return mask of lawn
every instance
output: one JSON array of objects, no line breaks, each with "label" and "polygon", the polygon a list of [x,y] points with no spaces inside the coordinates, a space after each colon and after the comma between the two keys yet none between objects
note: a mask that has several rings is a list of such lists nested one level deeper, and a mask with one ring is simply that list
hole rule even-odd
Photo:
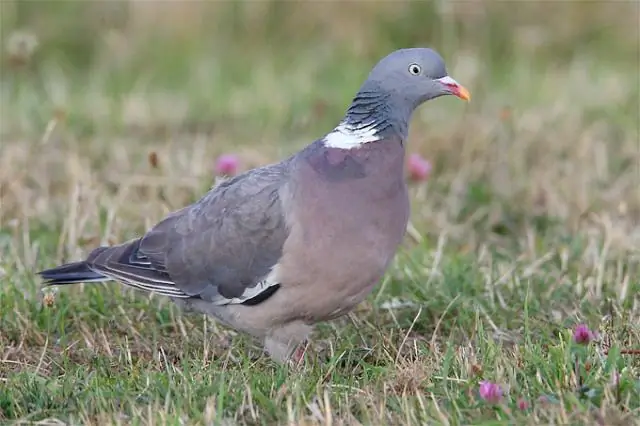
[{"label": "lawn", "polygon": [[[2,47],[0,69],[0,424],[22,424],[334,424],[640,424],[640,39],[638,2],[405,2],[163,2],[4,1],[0,5]],[[471,103],[445,97],[421,106],[412,120],[408,152],[421,155],[433,165],[428,180],[411,183],[411,229],[384,279],[350,316],[318,326],[299,368],[274,365],[250,339],[197,314],[181,312],[166,298],[130,290],[115,283],[71,286],[42,292],[35,271],[85,256],[95,245],[122,242],[145,231],[165,215],[197,199],[213,184],[215,159],[226,152],[239,156],[242,170],[277,161],[334,128],[374,62],[394,49],[417,45],[435,47],[447,61],[449,74],[472,91]]]}]

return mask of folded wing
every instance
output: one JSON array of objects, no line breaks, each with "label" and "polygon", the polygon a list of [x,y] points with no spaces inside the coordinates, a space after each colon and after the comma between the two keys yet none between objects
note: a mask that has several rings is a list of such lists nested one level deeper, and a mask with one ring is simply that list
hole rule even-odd
[{"label": "folded wing", "polygon": [[101,281],[112,279],[135,288],[177,298],[197,297],[218,304],[242,303],[255,304],[275,293],[279,287],[276,271],[288,233],[281,195],[287,181],[288,165],[284,162],[254,170],[238,176],[215,187],[199,201],[168,216],[142,237],[117,246],[96,248],[85,261],[62,266],[41,273],[47,284],[60,284],[81,282],[84,277],[89,281]]}]

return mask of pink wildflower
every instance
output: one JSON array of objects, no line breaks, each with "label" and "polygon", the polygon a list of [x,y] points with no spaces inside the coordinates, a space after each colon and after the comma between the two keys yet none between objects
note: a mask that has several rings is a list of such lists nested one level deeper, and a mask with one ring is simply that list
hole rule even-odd
[{"label": "pink wildflower", "polygon": [[519,410],[524,411],[528,409],[529,407],[529,403],[525,399],[521,398],[517,401],[517,406]]},{"label": "pink wildflower", "polygon": [[230,154],[224,154],[217,158],[215,170],[217,175],[221,175],[232,176],[236,174],[238,170],[239,165],[239,161],[236,155]]},{"label": "pink wildflower", "polygon": [[502,388],[498,384],[486,381],[481,381],[479,390],[480,396],[485,401],[493,404],[498,403],[502,399],[503,393]]},{"label": "pink wildflower", "polygon": [[575,343],[582,344],[589,344],[595,337],[595,335],[589,328],[586,324],[580,324],[575,327],[573,334],[573,339]]},{"label": "pink wildflower", "polygon": [[409,157],[407,163],[407,168],[409,175],[410,180],[417,182],[427,180],[431,173],[432,167],[430,162],[418,154],[413,153]]}]

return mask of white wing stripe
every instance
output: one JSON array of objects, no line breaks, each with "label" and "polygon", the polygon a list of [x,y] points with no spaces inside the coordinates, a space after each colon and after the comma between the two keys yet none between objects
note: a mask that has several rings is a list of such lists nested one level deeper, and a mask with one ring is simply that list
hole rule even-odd
[{"label": "white wing stripe", "polygon": [[278,275],[278,266],[276,263],[264,280],[260,281],[253,287],[248,288],[238,297],[229,299],[227,298],[222,298],[214,302],[215,305],[240,304],[259,295],[270,287],[279,284]]}]

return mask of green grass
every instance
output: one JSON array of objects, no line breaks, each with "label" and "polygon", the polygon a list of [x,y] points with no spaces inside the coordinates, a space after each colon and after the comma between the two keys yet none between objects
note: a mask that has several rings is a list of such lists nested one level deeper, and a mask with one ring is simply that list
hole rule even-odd
[{"label": "green grass", "polygon": [[[639,424],[640,394],[640,167],[637,3],[522,3],[515,12],[510,2],[426,2],[325,4],[237,2],[173,2],[154,9],[161,24],[150,23],[152,9],[132,3],[2,2],[2,52],[0,67],[0,424],[23,424],[40,421],[87,424]],[[374,61],[394,48],[413,45],[432,45],[444,55],[450,74],[472,91],[472,103],[442,98],[423,106],[414,117],[408,149],[429,158],[435,167],[428,182],[411,184],[411,230],[383,281],[352,315],[318,327],[299,369],[277,366],[249,339],[196,314],[181,312],[165,298],[143,294],[113,284],[64,287],[43,299],[34,271],[86,255],[96,244],[123,241],[143,232],[169,212],[197,199],[212,183],[215,157],[224,152],[238,152],[244,169],[279,160],[334,127]],[[498,406],[481,400],[478,391],[481,379],[501,384],[506,395]],[[601,337],[585,347],[572,342],[572,328],[586,322]],[[38,39],[34,53],[20,46],[20,30]],[[530,406],[523,412],[516,403],[523,398]],[[159,159],[157,168],[148,161],[151,152]]]}]

